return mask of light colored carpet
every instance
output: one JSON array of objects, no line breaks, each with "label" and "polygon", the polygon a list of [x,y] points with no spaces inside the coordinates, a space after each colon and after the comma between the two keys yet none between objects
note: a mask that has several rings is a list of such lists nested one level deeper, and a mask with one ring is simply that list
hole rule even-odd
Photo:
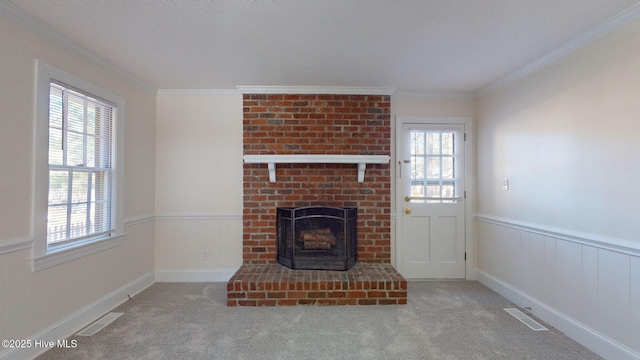
[{"label": "light colored carpet", "polygon": [[600,359],[596,355],[552,328],[548,331],[534,332],[501,309],[514,305],[476,281],[410,281],[407,305],[352,306],[226,307],[226,283],[156,283],[115,310],[125,314],[92,337],[72,337],[78,341],[77,349],[52,349],[38,359],[294,359],[565,359]]}]

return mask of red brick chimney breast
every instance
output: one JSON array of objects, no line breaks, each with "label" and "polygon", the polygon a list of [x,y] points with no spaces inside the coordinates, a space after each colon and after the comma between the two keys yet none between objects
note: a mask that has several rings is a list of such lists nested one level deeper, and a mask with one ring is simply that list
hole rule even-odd
[{"label": "red brick chimney breast", "polygon": [[[270,182],[266,164],[245,164],[243,166],[243,264],[276,264],[276,207],[313,206],[358,207],[358,262],[369,263],[391,263],[390,237],[391,227],[390,217],[391,177],[389,164],[367,164],[364,182],[357,182],[357,164],[276,164],[276,182]],[[243,139],[244,155],[271,154],[386,155],[391,155],[390,96],[382,95],[244,94],[243,99]]]}]

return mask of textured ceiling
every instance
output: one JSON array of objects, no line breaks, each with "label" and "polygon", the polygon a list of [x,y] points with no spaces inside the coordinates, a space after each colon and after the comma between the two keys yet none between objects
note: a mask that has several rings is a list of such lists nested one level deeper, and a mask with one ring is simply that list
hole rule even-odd
[{"label": "textured ceiling", "polygon": [[574,38],[640,2],[635,0],[298,0],[157,1],[127,0],[96,1],[80,0],[7,0],[14,6],[45,23],[76,43],[152,87],[159,89],[225,89],[243,85],[387,87],[405,91],[437,93],[473,93],[543,57]]}]

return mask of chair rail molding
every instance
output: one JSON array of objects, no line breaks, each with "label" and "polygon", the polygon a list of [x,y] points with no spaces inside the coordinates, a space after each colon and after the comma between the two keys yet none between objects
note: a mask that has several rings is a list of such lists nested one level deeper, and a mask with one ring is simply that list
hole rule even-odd
[{"label": "chair rail molding", "polygon": [[593,234],[581,232],[538,224],[520,221],[512,219],[482,214],[476,214],[473,219],[480,222],[490,223],[535,233],[581,244],[634,256],[640,256],[640,243],[632,241]]}]

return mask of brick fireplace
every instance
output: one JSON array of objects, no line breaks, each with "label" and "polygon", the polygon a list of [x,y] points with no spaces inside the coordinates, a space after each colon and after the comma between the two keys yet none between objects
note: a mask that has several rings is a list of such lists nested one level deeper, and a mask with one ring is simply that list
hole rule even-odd
[{"label": "brick fireplace", "polygon": [[[390,231],[391,176],[389,163],[367,165],[363,181],[358,181],[358,166],[353,164],[331,163],[281,163],[275,165],[275,181],[270,181],[267,164],[243,163],[243,265],[228,283],[228,305],[362,304],[406,303],[406,282],[391,266]],[[389,155],[391,150],[390,97],[382,95],[269,94],[245,94],[243,98],[243,137],[244,155],[302,154],[343,155]],[[284,268],[276,262],[276,213],[278,207],[304,207],[323,206],[357,208],[357,264],[348,271],[303,271]],[[336,298],[329,296],[330,291]]]}]

